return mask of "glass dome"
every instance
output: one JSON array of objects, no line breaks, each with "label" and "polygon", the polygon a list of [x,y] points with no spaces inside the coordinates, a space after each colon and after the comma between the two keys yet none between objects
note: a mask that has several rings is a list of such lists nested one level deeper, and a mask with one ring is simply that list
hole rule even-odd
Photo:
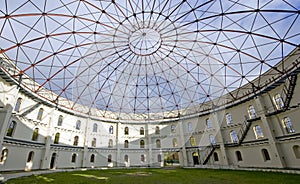
[{"label": "glass dome", "polygon": [[[270,69],[275,70],[274,74],[282,74],[284,71],[274,66],[293,50],[299,46],[300,38],[300,20],[299,16],[300,2],[292,0],[260,0],[256,1],[242,0],[210,0],[206,1],[184,0],[142,0],[138,1],[92,0],[12,0],[3,0],[0,4],[0,41],[1,53],[8,57],[17,69],[11,76],[21,81],[21,85],[51,102],[60,104],[61,99],[67,101],[62,106],[78,111],[87,113],[86,108],[99,110],[98,115],[105,117],[113,112],[117,117],[123,114],[141,115],[154,114],[161,114],[163,118],[166,114],[193,108],[200,110],[205,103],[226,95],[235,100],[240,95],[232,95],[233,91],[238,89],[254,80],[258,79],[255,85],[260,86],[259,77]],[[35,85],[27,85],[24,74],[35,81]],[[50,90],[54,95],[45,94],[44,89]],[[82,105],[86,107],[83,111]]]}]

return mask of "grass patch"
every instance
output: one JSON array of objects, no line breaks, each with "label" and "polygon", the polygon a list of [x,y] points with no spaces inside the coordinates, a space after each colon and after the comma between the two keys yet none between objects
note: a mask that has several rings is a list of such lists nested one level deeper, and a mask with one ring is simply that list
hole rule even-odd
[{"label": "grass patch", "polygon": [[220,170],[202,169],[187,169],[177,168],[172,170],[162,169],[119,169],[97,170],[67,172],[55,173],[18,178],[7,181],[8,184],[51,184],[49,183],[58,184],[66,184],[70,183],[75,184],[90,184],[94,183],[117,184],[144,184],[148,183],[155,184],[173,184],[210,183],[238,184],[257,183],[271,184],[278,183],[286,183],[290,184],[295,183],[299,183],[300,179],[300,175],[294,174],[277,173],[267,172],[245,171]]}]

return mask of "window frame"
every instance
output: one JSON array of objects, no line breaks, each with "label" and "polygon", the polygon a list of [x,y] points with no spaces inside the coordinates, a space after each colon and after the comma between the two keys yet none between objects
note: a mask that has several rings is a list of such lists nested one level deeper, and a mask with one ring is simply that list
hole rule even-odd
[{"label": "window frame", "polygon": [[161,143],[160,139],[156,139],[156,148],[161,148]]},{"label": "window frame", "polygon": [[81,122],[82,121],[78,120],[76,122],[75,128],[76,130],[80,130],[81,128]]},{"label": "window frame", "polygon": [[176,138],[173,138],[172,140],[173,148],[177,148],[178,146],[178,142]]},{"label": "window frame", "polygon": [[210,144],[215,145],[216,144],[216,140],[214,135],[212,134],[209,135]]},{"label": "window frame", "polygon": [[108,141],[108,148],[113,148],[113,141],[114,140],[110,139]]},{"label": "window frame", "polygon": [[36,120],[37,119],[39,121],[41,121],[43,117],[44,109],[42,108],[40,108],[38,112]]},{"label": "window frame", "polygon": [[213,127],[213,126],[212,122],[210,118],[207,118],[206,121],[206,128],[208,129],[212,129]]},{"label": "window frame", "polygon": [[30,151],[28,154],[26,163],[27,162],[28,163],[33,162],[34,156],[34,151]]},{"label": "window frame", "polygon": [[282,98],[280,94],[278,93],[273,96],[273,101],[277,110],[280,110],[284,108],[284,103]]},{"label": "window frame", "polygon": [[109,134],[114,134],[114,127],[111,125],[109,128]]},{"label": "window frame", "polygon": [[129,142],[130,141],[126,140],[124,142],[124,148],[129,148]]},{"label": "window frame", "polygon": [[60,134],[58,131],[55,135],[54,140],[54,144],[59,144]]},{"label": "window frame", "polygon": [[255,125],[253,128],[253,129],[256,139],[259,139],[264,137],[263,131],[260,125]]},{"label": "window frame", "polygon": [[282,123],[283,127],[286,131],[288,133],[295,133],[295,131],[293,127],[293,124],[290,117],[286,116],[288,117],[284,117],[282,120]]},{"label": "window frame", "polygon": [[140,148],[145,148],[145,141],[144,140],[140,140]]},{"label": "window frame", "polygon": [[39,136],[39,128],[36,127],[33,132],[31,140],[33,141],[37,141]]},{"label": "window frame", "polygon": [[76,153],[72,153],[71,158],[71,163],[76,163],[77,158],[77,154]]},{"label": "window frame", "polygon": [[196,145],[196,140],[194,136],[191,136],[189,140],[190,140],[190,145],[193,147],[197,146]]},{"label": "window frame", "polygon": [[16,102],[14,109],[15,112],[19,113],[20,111],[21,105],[23,101],[24,100],[20,97],[19,97]]},{"label": "window frame", "polygon": [[233,131],[230,131],[230,136],[232,144],[233,143],[238,143],[239,141],[238,135],[237,134],[235,130],[231,130]]},{"label": "window frame", "polygon": [[176,126],[177,125],[173,124],[171,126],[171,133],[176,133]]},{"label": "window frame", "polygon": [[160,134],[160,128],[161,127],[157,126],[155,128],[155,134],[158,135]]},{"label": "window frame", "polygon": [[63,116],[61,115],[59,115],[57,122],[57,126],[62,126],[63,122]]},{"label": "window frame", "polygon": [[238,162],[243,161],[243,157],[242,156],[241,151],[237,150],[238,151],[235,151],[236,158]]},{"label": "window frame", "polygon": [[231,113],[226,113],[225,118],[227,125],[229,125],[233,124],[233,121]]},{"label": "window frame", "polygon": [[272,160],[271,159],[269,152],[267,149],[264,148],[261,150],[263,158],[265,162],[268,161]]},{"label": "window frame", "polygon": [[93,131],[94,133],[98,132],[98,125],[99,124],[95,123],[93,125]]},{"label": "window frame", "polygon": [[6,161],[8,156],[9,151],[8,148],[4,147],[1,152],[0,159],[0,163],[1,165],[5,164]]},{"label": "window frame", "polygon": [[124,135],[129,135],[129,129],[127,125],[124,129]]},{"label": "window frame", "polygon": [[95,154],[91,154],[90,157],[90,162],[93,163],[95,162]]},{"label": "window frame", "polygon": [[140,135],[145,135],[144,127],[140,127]]},{"label": "window frame", "polygon": [[255,107],[253,105],[249,105],[248,108],[248,114],[250,119],[255,119],[257,117]]},{"label": "window frame", "polygon": [[78,146],[79,142],[79,136],[75,135],[77,136],[74,137],[73,146]]},{"label": "window frame", "polygon": [[94,136],[91,143],[91,147],[96,147],[97,141],[97,140]]},{"label": "window frame", "polygon": [[12,120],[10,123],[6,133],[6,136],[11,137],[13,137],[14,133],[16,130],[17,125],[16,121]]},{"label": "window frame", "polygon": [[107,161],[108,163],[112,163],[112,155],[110,153],[107,157]]}]

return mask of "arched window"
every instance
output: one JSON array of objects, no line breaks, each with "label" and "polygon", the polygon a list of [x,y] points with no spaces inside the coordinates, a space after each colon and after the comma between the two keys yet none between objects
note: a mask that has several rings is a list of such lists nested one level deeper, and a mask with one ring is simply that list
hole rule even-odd
[{"label": "arched window", "polygon": [[56,133],[55,136],[54,140],[54,144],[58,144],[59,143],[60,133]]},{"label": "arched window", "polygon": [[113,130],[114,132],[113,127],[114,126],[110,126],[109,129],[109,134],[113,134]]},{"label": "arched window", "polygon": [[173,146],[174,148],[178,147],[178,143],[176,138],[173,138],[172,143],[173,141]]},{"label": "arched window", "polygon": [[8,149],[6,148],[4,148],[1,153],[0,160],[0,164],[4,164],[7,158],[8,153]]},{"label": "arched window", "polygon": [[90,162],[93,163],[94,163],[95,159],[95,155],[93,154],[91,154],[90,158]]},{"label": "arched window", "polygon": [[226,120],[226,122],[228,125],[232,124],[232,115],[229,113],[228,112],[225,116]]},{"label": "arched window", "polygon": [[62,126],[63,121],[63,117],[64,116],[60,115],[57,122],[57,126]]},{"label": "arched window", "polygon": [[264,161],[266,161],[270,160],[270,156],[267,149],[262,149],[262,153]]},{"label": "arched window", "polygon": [[142,126],[140,129],[140,135],[144,135],[144,128]]},{"label": "arched window", "polygon": [[230,132],[231,141],[234,143],[238,143],[239,140],[236,132],[234,130]]},{"label": "arched window", "polygon": [[11,121],[11,122],[7,131],[6,136],[12,137],[14,132],[16,128],[17,123],[15,121]]},{"label": "arched window", "polygon": [[193,132],[193,126],[191,122],[189,122],[188,125],[188,130],[189,132]]},{"label": "arched window", "polygon": [[218,153],[216,152],[214,152],[213,155],[214,161],[217,161],[215,162],[219,161]]},{"label": "arched window", "polygon": [[75,153],[73,153],[71,158],[71,162],[73,163],[77,162],[76,161],[77,154]]},{"label": "arched window", "polygon": [[156,148],[161,148],[161,142],[158,138],[156,141]]},{"label": "arched window", "polygon": [[108,148],[113,148],[113,140],[111,139],[109,139],[108,144]]},{"label": "arched window", "polygon": [[22,101],[22,98],[18,98],[14,109],[15,112],[19,112],[20,110],[21,105]]},{"label": "arched window", "polygon": [[124,156],[124,160],[127,164],[129,162],[129,158],[128,155],[126,155]]},{"label": "arched window", "polygon": [[79,138],[80,137],[76,136],[75,135],[73,145],[76,146],[78,146]]},{"label": "arched window", "polygon": [[32,141],[37,141],[39,133],[39,128],[35,128],[32,135]]},{"label": "arched window", "polygon": [[107,162],[110,163],[112,162],[112,155],[110,153],[107,158]]},{"label": "arched window", "polygon": [[295,131],[293,128],[292,122],[290,118],[289,117],[285,117],[285,119],[284,117],[282,121],[283,127],[287,132],[288,133],[294,133]]},{"label": "arched window", "polygon": [[155,134],[160,134],[160,130],[159,126],[156,126],[155,129]]},{"label": "arched window", "polygon": [[145,155],[142,154],[141,157],[141,162],[145,162]]},{"label": "arched window", "polygon": [[77,120],[76,125],[76,129],[79,130],[80,130],[81,126],[81,121],[79,120]]},{"label": "arched window", "polygon": [[97,132],[98,126],[95,122],[93,125],[93,132]]},{"label": "arched window", "polygon": [[41,121],[43,116],[44,110],[43,108],[40,108],[37,115],[37,120]]},{"label": "arched window", "polygon": [[276,94],[273,98],[273,100],[277,110],[283,109],[284,105],[284,103],[280,94]]},{"label": "arched window", "polygon": [[256,116],[256,114],[255,109],[253,105],[249,105],[251,106],[248,106],[248,114],[250,119],[254,119]]},{"label": "arched window", "polygon": [[96,138],[93,138],[92,143],[91,141],[91,146],[94,147],[96,147]]},{"label": "arched window", "polygon": [[125,127],[124,131],[124,135],[129,135],[129,128],[127,127]]},{"label": "arched window", "polygon": [[196,141],[195,137],[191,136],[190,139],[190,145],[192,146],[196,146]]},{"label": "arched window", "polygon": [[157,160],[158,162],[162,162],[162,158],[161,154],[158,154],[157,156]]},{"label": "arched window", "polygon": [[212,122],[208,117],[206,120],[206,125],[207,129],[211,129],[213,126],[212,127]]},{"label": "arched window", "polygon": [[124,143],[124,148],[129,148],[129,144],[128,140],[125,140]]},{"label": "arched window", "polygon": [[237,161],[242,161],[243,159],[242,160],[242,155],[240,151],[236,151],[235,153],[236,155]]},{"label": "arched window", "polygon": [[263,138],[264,136],[262,130],[262,128],[258,125],[257,125],[253,127],[254,132],[256,137],[256,139]]},{"label": "arched window", "polygon": [[176,133],[176,126],[175,125],[171,125],[171,133]]},{"label": "arched window", "polygon": [[210,143],[212,144],[216,144],[215,136],[212,134],[209,135]]},{"label": "arched window", "polygon": [[145,144],[144,140],[140,140],[140,148],[145,148]]},{"label": "arched window", "polygon": [[296,159],[300,159],[300,146],[298,145],[294,145],[293,147],[293,151],[296,158]]},{"label": "arched window", "polygon": [[32,162],[33,161],[34,153],[33,151],[30,151],[27,158],[27,162]]}]

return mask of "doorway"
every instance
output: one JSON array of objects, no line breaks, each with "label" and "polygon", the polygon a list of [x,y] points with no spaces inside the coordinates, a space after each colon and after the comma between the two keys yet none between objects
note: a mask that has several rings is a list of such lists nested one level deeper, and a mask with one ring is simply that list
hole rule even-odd
[{"label": "doorway", "polygon": [[199,156],[197,152],[193,152],[192,154],[193,160],[194,165],[199,165]]},{"label": "doorway", "polygon": [[168,152],[164,154],[164,165],[167,166],[178,166],[180,164],[179,161],[179,156],[178,152]]},{"label": "doorway", "polygon": [[53,153],[51,158],[50,165],[50,169],[55,169],[56,155],[58,154],[54,153]]}]

